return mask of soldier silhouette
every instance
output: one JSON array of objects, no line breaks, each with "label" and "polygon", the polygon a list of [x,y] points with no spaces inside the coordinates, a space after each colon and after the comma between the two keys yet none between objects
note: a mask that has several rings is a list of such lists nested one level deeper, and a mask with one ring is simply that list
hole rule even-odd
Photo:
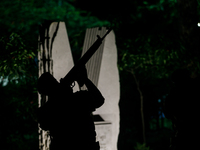
[{"label": "soldier silhouette", "polygon": [[186,69],[177,69],[172,75],[172,80],[174,84],[174,86],[171,91],[169,95],[167,97],[165,103],[165,111],[164,111],[166,118],[170,119],[172,121],[174,132],[174,134],[171,140],[170,150],[182,150],[184,149],[189,150],[198,149],[199,145],[198,143],[199,139],[199,124],[200,126],[198,119],[198,107],[197,103],[200,99],[199,92],[200,94],[199,82],[199,78],[193,79],[190,76],[190,72]]},{"label": "soldier silhouette", "polygon": [[44,130],[49,130],[51,138],[50,150],[58,150],[71,149],[78,150],[82,149],[93,150],[100,150],[99,144],[96,140],[96,135],[94,123],[92,117],[92,112],[104,104],[104,98],[98,89],[91,81],[87,76],[87,71],[84,67],[78,70],[74,75],[74,79],[79,85],[81,87],[85,84],[87,90],[73,93],[73,89],[72,84],[67,84],[61,79],[59,83],[49,72],[42,74],[38,80],[38,92],[44,95],[48,95],[48,100],[43,106],[38,109],[38,120],[40,127]]}]

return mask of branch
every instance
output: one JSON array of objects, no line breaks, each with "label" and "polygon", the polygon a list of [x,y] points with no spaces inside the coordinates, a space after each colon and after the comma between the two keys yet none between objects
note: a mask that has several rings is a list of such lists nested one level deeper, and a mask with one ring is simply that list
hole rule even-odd
[{"label": "branch", "polygon": [[137,86],[137,89],[140,95],[141,107],[141,118],[142,122],[143,136],[143,142],[146,143],[145,130],[144,116],[143,107],[143,96],[142,92],[140,88],[139,82],[136,77],[135,72],[134,74],[133,70],[134,69],[130,70],[133,76]]}]

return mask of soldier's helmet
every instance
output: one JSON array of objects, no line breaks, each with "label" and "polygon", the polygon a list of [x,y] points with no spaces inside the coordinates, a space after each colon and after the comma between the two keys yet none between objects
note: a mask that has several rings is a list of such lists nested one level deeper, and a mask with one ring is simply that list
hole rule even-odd
[{"label": "soldier's helmet", "polygon": [[38,92],[41,94],[50,95],[53,91],[54,93],[54,91],[57,87],[58,89],[59,83],[49,72],[45,72],[47,73],[44,73],[39,77],[38,82]]}]

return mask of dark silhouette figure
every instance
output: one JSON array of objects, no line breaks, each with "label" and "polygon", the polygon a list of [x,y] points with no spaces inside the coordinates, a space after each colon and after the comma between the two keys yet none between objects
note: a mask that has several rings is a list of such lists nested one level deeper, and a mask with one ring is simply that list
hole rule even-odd
[{"label": "dark silhouette figure", "polygon": [[78,71],[74,75],[74,81],[77,81],[80,87],[81,87],[85,84],[88,90],[80,91],[73,93],[73,89],[70,84],[66,84],[67,82],[61,79],[60,83],[48,72],[41,75],[41,76],[38,80],[38,90],[40,94],[48,95],[48,102],[43,106],[38,109],[38,121],[42,129],[50,131],[51,141],[50,150],[58,150],[71,149],[78,150],[82,149],[93,150],[100,150],[99,144],[96,140],[96,135],[94,123],[92,117],[92,112],[97,108],[103,105],[104,101],[104,98],[100,92],[97,88],[87,77],[87,72],[85,68]]},{"label": "dark silhouette figure", "polygon": [[188,150],[199,149],[200,145],[198,144],[199,142],[199,132],[200,124],[198,119],[199,117],[198,107],[198,103],[200,99],[200,85],[199,78],[192,79],[188,70],[184,69],[180,69],[175,71],[172,75],[172,80],[174,84],[174,86],[171,91],[167,97],[165,104],[165,114],[166,118],[172,120],[174,132],[174,134],[171,140],[170,150],[181,150],[185,149]]}]

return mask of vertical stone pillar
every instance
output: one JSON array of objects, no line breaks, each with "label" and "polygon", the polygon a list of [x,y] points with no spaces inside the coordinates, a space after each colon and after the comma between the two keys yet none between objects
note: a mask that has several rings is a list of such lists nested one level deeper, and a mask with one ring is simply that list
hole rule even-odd
[{"label": "vertical stone pillar", "polygon": [[[40,33],[38,45],[39,50],[38,57],[39,72],[39,76],[41,76],[43,73],[48,72],[52,74],[53,74],[53,63],[51,49],[49,46],[51,45],[50,42],[51,42],[50,38],[51,34],[50,35],[49,30],[50,22],[45,22],[40,28]],[[39,131],[38,129],[39,135],[39,149],[42,150],[49,150],[50,138],[49,133],[50,132],[42,130],[39,126]],[[48,98],[47,96],[38,94],[38,101],[39,107],[43,106],[48,100]],[[54,31],[55,33],[57,32],[55,31]],[[58,23],[57,26],[59,25]]]},{"label": "vertical stone pillar", "polygon": [[[99,126],[97,121],[96,124],[97,136],[97,138],[102,146],[101,150],[117,150],[117,146],[119,131],[119,120],[120,122],[119,113],[119,107],[118,105],[120,97],[119,75],[117,64],[117,48],[115,42],[115,36],[113,31],[111,31],[107,36],[105,39],[104,47],[101,66],[100,71],[98,86],[98,88],[101,92],[104,97],[105,97],[105,101],[104,105],[95,111],[94,114],[99,114],[105,121],[104,127],[102,123],[102,128],[97,126]],[[110,125],[108,124],[111,123]]]},{"label": "vertical stone pillar", "polygon": [[[106,37],[99,48],[88,62],[86,66],[88,73],[88,77],[98,88],[101,92],[105,99],[105,103],[98,109],[94,113],[94,118],[98,118],[95,122],[95,127],[97,134],[97,139],[100,143],[100,150],[117,150],[117,146],[119,130],[119,109],[118,105],[120,88],[119,90],[119,76],[117,64],[117,49],[115,43],[115,36],[112,30]],[[91,28],[86,30],[85,40],[84,43],[82,55],[87,51],[90,46],[94,43],[97,38],[98,34],[101,38],[106,32],[106,27],[100,28]],[[103,119],[98,120],[99,118]]]},{"label": "vertical stone pillar", "polygon": [[[64,22],[54,22],[41,29],[46,31],[41,31],[41,32],[46,34],[40,35],[39,40],[39,46],[40,52],[38,53],[39,67],[39,77],[42,73],[46,72],[50,72],[57,80],[58,81],[67,74],[69,70],[73,67],[74,64],[70,46],[67,33],[66,27]],[[50,138],[48,132],[49,131],[45,131],[40,128],[39,129],[39,142],[40,150],[49,150]],[[43,105],[47,100],[48,102],[48,97],[46,97],[39,95],[39,107]],[[78,91],[78,86],[74,87],[75,91]]]}]

